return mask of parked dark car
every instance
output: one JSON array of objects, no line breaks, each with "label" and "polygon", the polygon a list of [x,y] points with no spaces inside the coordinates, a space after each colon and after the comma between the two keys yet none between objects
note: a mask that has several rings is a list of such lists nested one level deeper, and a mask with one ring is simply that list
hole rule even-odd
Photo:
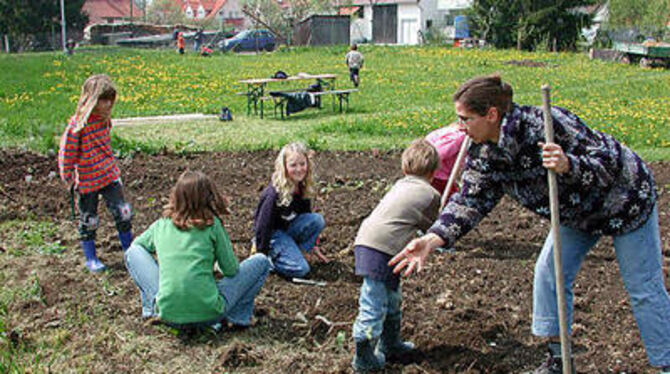
[{"label": "parked dark car", "polygon": [[224,52],[229,51],[239,52],[242,51],[262,51],[260,50],[272,51],[276,45],[276,41],[274,35],[267,30],[246,30],[239,33],[233,37],[219,42],[219,49]]}]

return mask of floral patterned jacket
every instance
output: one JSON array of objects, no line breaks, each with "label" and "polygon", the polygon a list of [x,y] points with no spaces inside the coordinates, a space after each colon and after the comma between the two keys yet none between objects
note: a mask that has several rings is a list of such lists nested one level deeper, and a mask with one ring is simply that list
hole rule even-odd
[{"label": "floral patterned jacket", "polygon": [[[653,177],[650,169],[635,153],[610,136],[588,128],[576,115],[557,106],[551,109],[556,142],[562,147],[570,162],[570,171],[557,175],[560,219],[562,225],[595,235],[619,235],[635,230],[645,223],[653,209],[657,198]],[[494,208],[505,193],[522,205],[544,217],[550,217],[547,171],[542,165],[541,150],[537,143],[544,140],[544,122],[541,108],[514,104],[513,109],[502,119],[500,136],[497,144],[491,143],[473,144],[469,149],[463,176],[463,188],[458,194],[453,195],[429,231],[440,236],[448,247],[471,229]]]}]

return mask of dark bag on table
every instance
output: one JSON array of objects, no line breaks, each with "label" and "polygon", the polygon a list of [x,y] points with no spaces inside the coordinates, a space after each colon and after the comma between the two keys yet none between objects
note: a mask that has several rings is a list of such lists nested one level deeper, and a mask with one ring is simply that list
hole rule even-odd
[{"label": "dark bag on table", "polygon": [[271,78],[278,79],[284,79],[288,78],[288,75],[284,72],[280,70],[276,72]]},{"label": "dark bag on table", "polygon": [[308,92],[322,92],[323,90],[323,88],[319,82],[312,84],[305,90]]}]

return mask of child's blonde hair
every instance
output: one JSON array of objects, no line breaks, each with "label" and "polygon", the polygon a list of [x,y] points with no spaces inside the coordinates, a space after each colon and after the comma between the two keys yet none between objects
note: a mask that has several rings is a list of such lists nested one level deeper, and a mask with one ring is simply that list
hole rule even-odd
[{"label": "child's blonde hair", "polygon": [[220,219],[220,215],[229,213],[227,200],[218,190],[216,186],[210,178],[205,174],[199,171],[192,171],[188,170],[182,173],[175,185],[171,191],[168,204],[164,207],[163,216],[172,220],[173,224],[181,230],[185,230],[195,227],[201,229],[214,224],[214,216]]},{"label": "child's blonde hair", "polygon": [[272,177],[272,184],[279,194],[279,206],[287,206],[291,203],[293,193],[296,188],[295,183],[289,178],[286,163],[289,154],[296,153],[303,155],[307,162],[307,171],[304,179],[299,184],[298,188],[302,193],[302,197],[309,198],[313,196],[313,182],[312,175],[313,165],[308,148],[303,143],[295,142],[286,145],[281,149],[275,161],[274,171]]},{"label": "child's blonde hair", "polygon": [[81,130],[87,123],[90,115],[100,99],[105,99],[115,101],[116,97],[116,89],[110,77],[104,74],[90,76],[83,84],[75,115],[76,126],[74,130],[76,132]]},{"label": "child's blonde hair", "polygon": [[436,148],[423,138],[412,141],[411,143],[404,151],[402,155],[402,170],[405,175],[427,176],[433,173],[438,167],[440,159]]}]

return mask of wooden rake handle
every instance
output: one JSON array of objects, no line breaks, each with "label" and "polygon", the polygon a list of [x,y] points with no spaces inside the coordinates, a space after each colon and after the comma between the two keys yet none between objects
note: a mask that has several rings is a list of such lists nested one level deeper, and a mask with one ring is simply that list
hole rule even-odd
[{"label": "wooden rake handle", "polygon": [[[553,238],[553,250],[554,268],[556,284],[556,292],[558,308],[562,363],[563,374],[572,374],[572,363],[570,359],[571,353],[571,345],[568,333],[565,292],[561,251],[559,207],[558,200],[558,189],[556,175],[555,171],[549,170],[548,177],[551,218],[551,230]],[[550,86],[545,84],[541,87],[543,103],[543,107],[545,134],[546,143],[553,143],[554,139],[553,122],[552,122],[550,102]]]},{"label": "wooden rake handle", "polygon": [[471,138],[468,136],[466,136],[461,145],[456,161],[453,166],[449,177],[448,182],[442,195],[441,200],[440,209],[444,208],[446,204],[449,194],[459,174],[464,158],[471,143]]}]

